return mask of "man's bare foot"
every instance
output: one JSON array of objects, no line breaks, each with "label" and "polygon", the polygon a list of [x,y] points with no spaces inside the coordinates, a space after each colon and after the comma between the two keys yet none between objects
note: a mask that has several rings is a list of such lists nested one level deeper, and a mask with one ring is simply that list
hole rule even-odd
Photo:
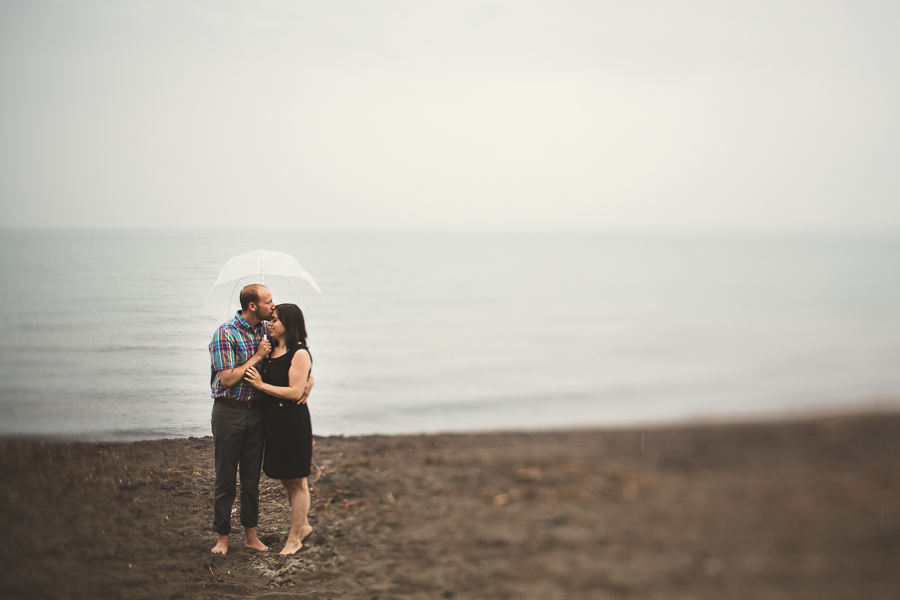
[{"label": "man's bare foot", "polygon": [[268,551],[268,547],[263,544],[259,539],[255,538],[251,540],[244,540],[244,546],[262,552]]},{"label": "man's bare foot", "polygon": [[284,555],[290,555],[299,551],[302,547],[302,540],[309,536],[314,529],[310,526],[306,526],[301,529],[299,538],[295,540],[289,538],[284,547],[279,554]]},{"label": "man's bare foot", "polygon": [[228,550],[228,535],[219,535],[215,546],[211,550],[212,553],[217,554],[226,555]]},{"label": "man's bare foot", "polygon": [[245,535],[244,546],[262,552],[268,551],[268,547],[260,542],[257,536],[257,528],[255,527],[245,529]]}]

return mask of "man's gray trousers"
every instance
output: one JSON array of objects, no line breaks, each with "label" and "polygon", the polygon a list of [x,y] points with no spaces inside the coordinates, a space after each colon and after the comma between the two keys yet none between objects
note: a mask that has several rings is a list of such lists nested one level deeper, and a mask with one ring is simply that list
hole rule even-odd
[{"label": "man's gray trousers", "polygon": [[234,407],[214,402],[211,421],[215,450],[215,477],[213,531],[221,535],[228,535],[231,530],[231,511],[236,495],[236,473],[239,469],[241,487],[240,510],[240,521],[243,528],[257,527],[259,510],[259,485],[263,453],[262,409],[258,407],[250,408]]}]

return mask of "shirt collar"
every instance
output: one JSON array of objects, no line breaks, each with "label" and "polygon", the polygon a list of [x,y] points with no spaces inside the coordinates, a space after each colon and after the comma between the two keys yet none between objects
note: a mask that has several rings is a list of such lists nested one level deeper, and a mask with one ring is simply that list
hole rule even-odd
[{"label": "shirt collar", "polygon": [[241,311],[237,311],[235,315],[234,321],[237,326],[251,332],[257,332],[261,328],[265,329],[265,321],[261,321],[256,329],[250,327],[250,325],[245,321],[241,315]]},{"label": "shirt collar", "polygon": [[269,321],[260,321],[254,330],[246,320],[241,315],[241,311],[237,311],[234,315],[234,324],[241,328],[254,333],[269,333]]}]

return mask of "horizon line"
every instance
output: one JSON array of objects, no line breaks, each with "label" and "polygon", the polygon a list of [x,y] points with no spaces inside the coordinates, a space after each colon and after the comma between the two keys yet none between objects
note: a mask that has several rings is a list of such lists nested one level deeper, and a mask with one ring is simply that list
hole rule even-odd
[{"label": "horizon line", "polygon": [[259,225],[222,227],[213,225],[179,225],[171,226],[123,225],[16,225],[0,224],[0,231],[14,232],[18,231],[63,232],[105,232],[112,233],[118,231],[143,232],[186,232],[243,231],[254,232],[277,231],[386,233],[396,232],[415,233],[530,234],[626,235],[703,236],[719,237],[723,236],[814,237],[873,237],[880,238],[900,237],[900,228],[868,229],[841,229],[825,228],[809,229],[787,228],[676,228],[642,227],[597,228],[569,227],[471,227],[351,226],[338,227],[332,226],[276,227]]}]

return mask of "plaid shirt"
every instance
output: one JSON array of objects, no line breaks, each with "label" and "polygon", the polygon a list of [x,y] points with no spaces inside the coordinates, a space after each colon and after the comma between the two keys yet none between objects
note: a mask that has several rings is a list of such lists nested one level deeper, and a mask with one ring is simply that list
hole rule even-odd
[{"label": "plaid shirt", "polygon": [[225,398],[238,401],[248,401],[257,397],[258,393],[250,384],[243,380],[230,388],[223,385],[219,378],[218,371],[236,368],[246,363],[255,353],[264,335],[268,335],[270,331],[268,322],[263,321],[254,329],[242,318],[239,311],[233,320],[220,326],[215,333],[209,346],[211,358],[211,380],[212,398]]}]

